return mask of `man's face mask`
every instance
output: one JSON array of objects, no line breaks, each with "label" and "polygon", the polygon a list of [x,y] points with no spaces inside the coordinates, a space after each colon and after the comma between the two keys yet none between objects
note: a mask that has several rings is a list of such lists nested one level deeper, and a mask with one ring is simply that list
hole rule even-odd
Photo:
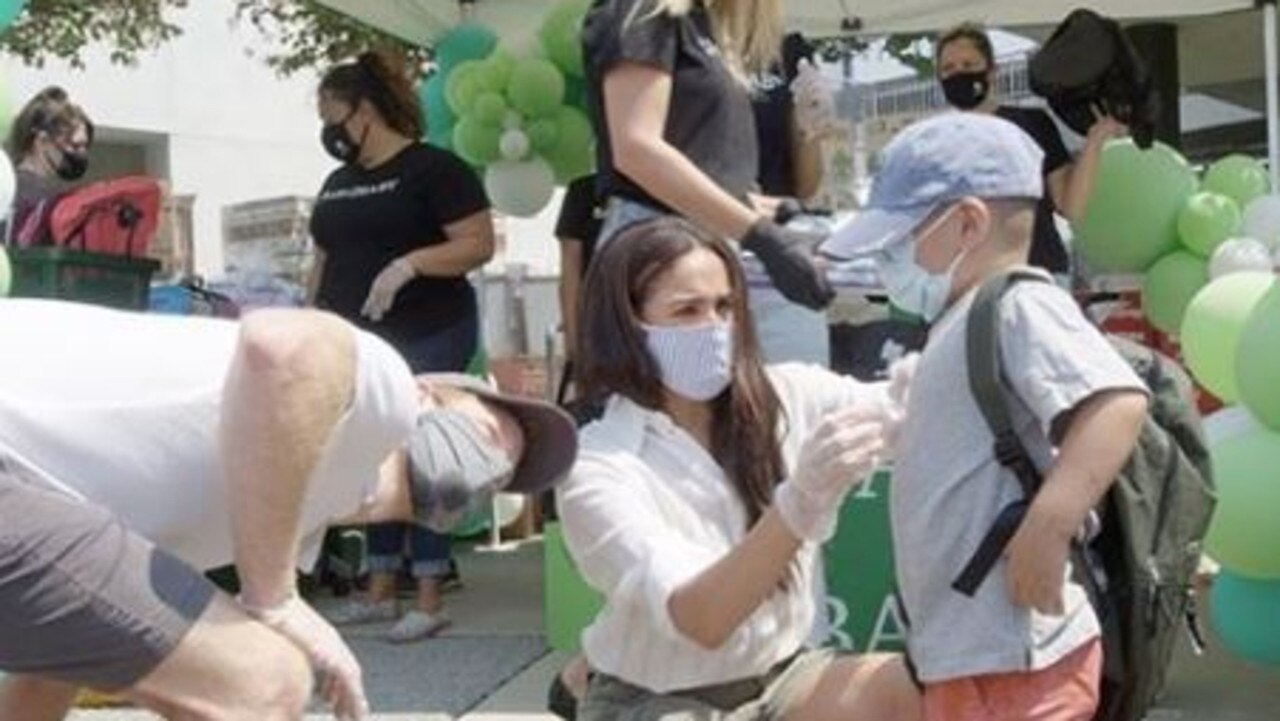
[{"label": "man's face mask", "polygon": [[927,222],[909,238],[896,243],[881,253],[877,260],[882,281],[891,300],[895,305],[909,313],[919,316],[929,323],[936,321],[946,309],[953,284],[953,275],[968,251],[963,251],[957,254],[943,273],[935,274],[919,265],[915,258],[919,244],[927,235],[937,231],[949,222],[951,214],[955,212],[954,208]]},{"label": "man's face mask", "polygon": [[505,487],[516,468],[506,451],[486,439],[475,421],[464,413],[444,407],[422,413],[408,446],[410,492],[416,521],[437,532],[446,533],[452,530],[473,512],[484,507],[497,491]]},{"label": "man's face mask", "polygon": [[979,106],[986,100],[990,93],[989,70],[955,73],[941,80],[942,89],[947,102],[954,107],[963,110],[971,110]]}]

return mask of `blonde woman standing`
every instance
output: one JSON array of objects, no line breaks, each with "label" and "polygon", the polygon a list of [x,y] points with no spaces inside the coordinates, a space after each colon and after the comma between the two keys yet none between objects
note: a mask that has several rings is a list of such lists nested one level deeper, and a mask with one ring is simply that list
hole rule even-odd
[{"label": "blonde woman standing", "polygon": [[757,255],[779,291],[791,301],[816,309],[825,307],[834,296],[813,256],[815,238],[780,227],[769,214],[751,203],[760,166],[751,99],[750,78],[774,65],[782,45],[781,0],[596,0],[586,18],[583,35],[590,108],[598,139],[599,195],[609,206],[600,241],[603,245],[627,224],[661,215],[679,215]]}]

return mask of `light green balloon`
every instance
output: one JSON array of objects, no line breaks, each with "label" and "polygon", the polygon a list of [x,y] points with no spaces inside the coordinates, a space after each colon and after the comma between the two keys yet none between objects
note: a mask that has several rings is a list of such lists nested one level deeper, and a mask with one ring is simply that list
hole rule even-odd
[{"label": "light green balloon", "polygon": [[560,70],[548,60],[537,58],[528,58],[517,65],[513,71],[507,90],[507,98],[512,108],[529,118],[543,117],[553,114],[563,102],[565,90],[564,78]]},{"label": "light green balloon", "polygon": [[559,126],[554,118],[542,118],[529,123],[526,127],[526,132],[530,139],[531,145],[536,152],[543,153],[548,152],[556,146],[559,138]]},{"label": "light green balloon", "polygon": [[581,78],[584,74],[584,63],[581,36],[583,21],[589,5],[583,0],[566,0],[556,5],[550,12],[539,31],[539,37],[544,51],[549,59],[566,75]]},{"label": "light green balloon", "polygon": [[1280,435],[1266,428],[1255,428],[1220,442],[1210,449],[1218,501],[1206,540],[1207,551],[1233,573],[1255,579],[1280,579],[1280,479],[1274,471],[1280,467]]},{"label": "light green balloon", "polygon": [[489,165],[500,157],[500,142],[501,128],[486,124],[473,117],[463,117],[455,126],[453,133],[453,151],[473,166],[482,167]]},{"label": "light green balloon", "polygon": [[479,95],[473,103],[471,112],[468,117],[472,117],[486,124],[494,126],[501,126],[508,111],[508,106],[501,95],[491,92],[484,92]]},{"label": "light green balloon", "polygon": [[1095,272],[1134,273],[1142,272],[1158,259],[1178,246],[1177,227],[1178,216],[1197,186],[1195,174],[1184,158],[1175,150],[1158,142],[1145,152],[1128,139],[1111,141],[1103,150],[1100,166],[1084,217],[1076,230],[1076,245],[1089,268]]},{"label": "light green balloon", "polygon": [[[1274,430],[1280,431],[1280,285],[1270,289],[1254,307],[1243,328],[1235,368],[1240,400],[1260,421]],[[1277,466],[1270,469],[1269,474],[1274,476]],[[1273,521],[1280,527],[1280,517]]]},{"label": "light green balloon", "polygon": [[500,94],[504,93],[510,81],[511,76],[516,66],[516,61],[510,54],[503,50],[497,50],[483,61],[483,66],[479,75],[480,81],[484,88],[488,92]]},{"label": "light green balloon", "polygon": [[475,101],[484,91],[484,87],[479,77],[484,67],[480,61],[467,61],[460,64],[449,73],[446,77],[445,93],[448,104],[455,116],[459,117],[469,114]]},{"label": "light green balloon", "polygon": [[557,141],[554,147],[543,153],[555,172],[557,182],[564,184],[591,173],[595,166],[595,152],[594,133],[590,122],[584,113],[574,108],[563,106],[556,113],[557,133]]},{"label": "light green balloon", "polygon": [[1243,216],[1239,205],[1230,197],[1213,192],[1203,191],[1190,196],[1178,217],[1178,230],[1183,246],[1204,258],[1209,258],[1221,243],[1239,233],[1243,225]]},{"label": "light green balloon", "polygon": [[1240,400],[1236,378],[1236,361],[1242,333],[1253,309],[1275,284],[1275,275],[1263,272],[1241,272],[1227,275],[1212,281],[1197,293],[1186,309],[1179,334],[1183,360],[1197,381],[1224,403],[1231,404]]},{"label": "light green balloon", "polygon": [[12,273],[10,263],[6,249],[0,245],[0,297],[4,297],[9,294],[11,287]]},{"label": "light green balloon", "polygon": [[1259,162],[1249,156],[1234,154],[1221,159],[1210,166],[1206,172],[1203,184],[1204,189],[1225,195],[1234,199],[1240,208],[1245,208],[1255,199],[1270,192],[1270,181],[1266,170]]},{"label": "light green balloon", "polygon": [[1142,302],[1144,313],[1151,324],[1163,332],[1174,335],[1179,332],[1186,309],[1194,297],[1208,282],[1207,261],[1187,251],[1179,250],[1162,257],[1144,273],[1142,292]]}]

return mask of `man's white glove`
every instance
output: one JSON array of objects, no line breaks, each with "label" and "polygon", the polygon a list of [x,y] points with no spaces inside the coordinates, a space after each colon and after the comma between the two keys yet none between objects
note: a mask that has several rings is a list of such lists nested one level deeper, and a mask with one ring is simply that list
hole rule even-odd
[{"label": "man's white glove", "polygon": [[380,321],[393,304],[396,296],[403,286],[417,276],[417,271],[411,262],[404,257],[400,257],[391,262],[375,277],[361,311],[362,315],[374,321]]},{"label": "man's white glove", "polygon": [[361,721],[367,717],[369,708],[364,691],[361,668],[358,661],[336,630],[307,603],[295,594],[282,603],[270,608],[256,608],[241,601],[241,606],[247,614],[285,637],[305,653],[313,668],[321,675],[320,695],[330,704],[335,716],[341,721]]},{"label": "man's white glove", "polygon": [[825,82],[818,67],[809,59],[801,58],[797,68],[797,75],[790,87],[792,95],[796,126],[801,132],[804,139],[809,140],[826,135],[839,127],[839,119],[834,95]]},{"label": "man's white glove", "polygon": [[841,504],[848,492],[861,483],[877,466],[884,447],[883,425],[879,406],[858,405],[829,414],[804,442],[792,477],[778,486],[775,492],[774,504],[787,527],[801,540],[822,543],[833,535]]}]

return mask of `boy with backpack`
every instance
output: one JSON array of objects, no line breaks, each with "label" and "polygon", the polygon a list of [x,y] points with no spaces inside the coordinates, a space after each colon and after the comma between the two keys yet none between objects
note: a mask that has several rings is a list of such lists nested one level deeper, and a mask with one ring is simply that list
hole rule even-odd
[{"label": "boy with backpack", "polygon": [[[924,688],[926,720],[1021,719],[1051,721],[1088,720],[1098,708],[1103,659],[1102,628],[1083,579],[1092,571],[1072,550],[1099,526],[1096,510],[1134,449],[1147,418],[1148,389],[1127,362],[1089,322],[1070,295],[1050,282],[1022,282],[995,296],[999,311],[984,338],[995,345],[994,366],[1003,368],[1002,388],[979,401],[971,385],[972,364],[987,363],[970,343],[977,290],[1011,272],[1037,274],[1026,266],[1037,200],[1042,196],[1041,151],[1027,135],[1006,120],[955,112],[920,122],[902,132],[886,150],[865,211],[835,234],[822,250],[839,258],[873,254],[891,301],[933,324],[914,379],[895,464],[891,511],[898,581],[908,630],[908,655]],[[1014,441],[992,448],[991,405],[1006,407]],[[1026,470],[1044,472],[1038,489],[1020,479]]]}]

